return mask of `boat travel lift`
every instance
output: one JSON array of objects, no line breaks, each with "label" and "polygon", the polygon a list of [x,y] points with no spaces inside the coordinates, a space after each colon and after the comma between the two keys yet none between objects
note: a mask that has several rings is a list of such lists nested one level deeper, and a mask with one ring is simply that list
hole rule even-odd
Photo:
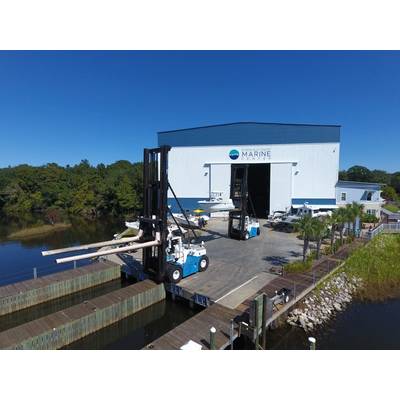
[{"label": "boat travel lift", "polygon": [[[170,190],[181,209],[183,216],[185,214],[173,190],[168,181],[168,158],[169,146],[163,146],[153,149],[144,149],[143,176],[143,215],[139,217],[139,230],[137,235],[133,237],[117,238],[113,240],[66,248],[41,252],[43,256],[100,248],[98,251],[75,255],[56,259],[57,264],[109,256],[115,254],[123,254],[142,250],[142,264],[136,266],[134,277],[139,280],[150,278],[158,282],[166,281],[174,284],[179,282],[182,278],[207,269],[209,262],[204,244],[184,243],[182,231],[168,206],[168,189]],[[168,214],[169,212],[178,229],[172,229],[168,222]],[[193,230],[193,235],[197,239],[196,234]]]},{"label": "boat travel lift", "polygon": [[229,211],[228,235],[232,238],[244,240],[247,240],[260,234],[260,225],[257,219],[250,216],[249,213],[249,206],[251,207],[254,217],[255,215],[254,207],[251,200],[248,189],[248,164],[231,164],[231,174],[230,197],[236,209]]}]

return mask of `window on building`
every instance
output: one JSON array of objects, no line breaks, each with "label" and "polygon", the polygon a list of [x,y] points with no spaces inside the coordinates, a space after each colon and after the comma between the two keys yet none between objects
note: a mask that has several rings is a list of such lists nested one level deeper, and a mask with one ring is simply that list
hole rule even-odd
[{"label": "window on building", "polygon": [[367,214],[372,215],[376,215],[376,210],[374,209],[368,209],[366,210]]},{"label": "window on building", "polygon": [[341,192],[341,201],[346,201],[347,197],[347,196],[346,192]]},{"label": "window on building", "polygon": [[367,195],[367,201],[371,201],[372,199],[372,195],[373,193],[372,192],[368,192]]}]

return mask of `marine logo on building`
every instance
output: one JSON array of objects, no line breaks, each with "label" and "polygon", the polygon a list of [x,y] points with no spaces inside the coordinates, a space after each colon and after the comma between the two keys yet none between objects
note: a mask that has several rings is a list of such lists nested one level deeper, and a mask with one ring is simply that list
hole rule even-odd
[{"label": "marine logo on building", "polygon": [[235,160],[239,158],[239,151],[235,149],[232,149],[229,153],[229,157],[233,160]]},{"label": "marine logo on building", "polygon": [[268,148],[247,148],[245,149],[241,149],[240,151],[236,149],[232,149],[229,153],[229,155],[230,159],[235,160],[236,160],[240,157],[241,160],[246,161],[267,161],[271,159],[271,150]]}]

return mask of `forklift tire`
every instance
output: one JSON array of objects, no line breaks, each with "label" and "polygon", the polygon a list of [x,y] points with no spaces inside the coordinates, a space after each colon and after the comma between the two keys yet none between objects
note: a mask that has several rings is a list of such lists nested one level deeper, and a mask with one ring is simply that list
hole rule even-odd
[{"label": "forklift tire", "polygon": [[173,284],[179,283],[182,278],[182,268],[180,267],[170,267],[168,271],[168,279],[170,283],[175,283]]},{"label": "forklift tire", "polygon": [[199,272],[203,272],[204,271],[208,268],[209,264],[209,258],[205,255],[203,255],[200,259],[198,268]]},{"label": "forklift tire", "polygon": [[257,236],[261,235],[260,234],[260,228],[257,228]]},{"label": "forklift tire", "polygon": [[250,237],[248,232],[247,231],[244,237],[244,240],[248,240]]}]

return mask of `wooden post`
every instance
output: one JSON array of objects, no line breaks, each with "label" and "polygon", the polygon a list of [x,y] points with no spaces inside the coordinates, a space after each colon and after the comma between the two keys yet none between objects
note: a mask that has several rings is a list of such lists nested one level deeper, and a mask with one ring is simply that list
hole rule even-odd
[{"label": "wooden post", "polygon": [[231,319],[230,332],[230,349],[233,350],[233,343],[234,339],[233,341],[234,329],[234,321],[235,320]]},{"label": "wooden post", "polygon": [[33,269],[33,275],[34,279],[37,279],[37,269],[35,266]]},{"label": "wooden post", "polygon": [[73,264],[73,268],[76,269],[77,264],[76,266],[76,260],[74,260]]},{"label": "wooden post", "polygon": [[316,339],[314,337],[310,337],[308,338],[310,345],[310,350],[316,350]]},{"label": "wooden post", "polygon": [[263,294],[263,299],[262,318],[262,347],[265,351],[266,349],[266,334],[267,328],[266,330],[267,312],[267,295],[265,294]]},{"label": "wooden post", "polygon": [[210,350],[215,350],[215,337],[216,331],[215,327],[211,327],[210,330]]},{"label": "wooden post", "polygon": [[259,307],[258,303],[258,299],[256,299],[254,300],[255,304],[255,324],[254,322],[255,336],[254,342],[255,346],[255,350],[258,350],[259,342],[259,315],[258,311]]}]

